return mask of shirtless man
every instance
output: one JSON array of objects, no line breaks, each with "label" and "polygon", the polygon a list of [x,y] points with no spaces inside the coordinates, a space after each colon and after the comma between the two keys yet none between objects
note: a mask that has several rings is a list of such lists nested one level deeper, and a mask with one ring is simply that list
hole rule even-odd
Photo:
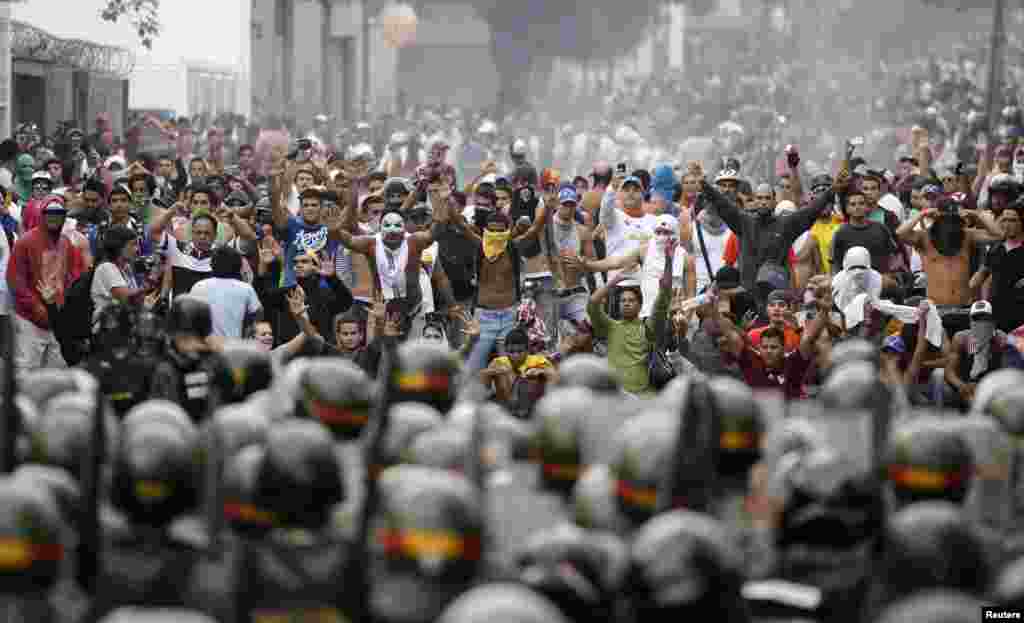
[{"label": "shirtless man", "polygon": [[471,239],[481,246],[478,260],[478,287],[475,308],[475,317],[481,328],[481,333],[467,361],[468,373],[475,374],[487,367],[494,347],[514,328],[520,295],[521,258],[517,250],[517,243],[534,237],[546,224],[546,210],[537,210],[537,219],[529,226],[519,225],[513,230],[508,216],[501,209],[489,213],[483,232],[466,222],[462,214],[454,210],[453,217]]},{"label": "shirtless man", "polygon": [[[974,299],[970,285],[971,272],[970,268],[971,258],[979,242],[1002,238],[1002,233],[996,222],[986,213],[965,209],[952,199],[947,199],[937,208],[928,208],[900,226],[895,233],[899,239],[912,245],[920,255],[924,271],[927,277],[927,298],[938,306],[967,307]],[[984,229],[968,228],[968,224],[980,225]]]}]

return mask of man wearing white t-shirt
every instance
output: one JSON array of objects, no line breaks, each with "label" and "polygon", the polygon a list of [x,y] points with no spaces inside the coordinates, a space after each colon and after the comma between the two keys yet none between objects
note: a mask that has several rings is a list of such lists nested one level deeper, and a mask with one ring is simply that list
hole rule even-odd
[{"label": "man wearing white t-shirt", "polygon": [[210,305],[212,321],[212,335],[230,338],[241,338],[245,327],[252,322],[253,317],[263,308],[253,287],[241,279],[242,255],[230,247],[219,247],[213,251],[211,260],[213,276],[198,282],[191,289],[190,294],[204,300]]},{"label": "man wearing white t-shirt", "polygon": [[[615,207],[615,201],[603,201],[600,210],[600,222],[605,231],[606,257],[612,257],[629,255],[647,243],[654,235],[654,231],[657,224],[657,216],[645,213],[643,207],[643,184],[637,176],[630,176],[624,179],[619,189],[622,205],[622,210]],[[640,285],[640,275],[635,267],[629,270],[630,277],[621,280],[610,298],[612,307],[612,318],[617,316],[618,290],[624,287],[635,287]],[[607,276],[611,279],[621,271],[614,271]]]}]

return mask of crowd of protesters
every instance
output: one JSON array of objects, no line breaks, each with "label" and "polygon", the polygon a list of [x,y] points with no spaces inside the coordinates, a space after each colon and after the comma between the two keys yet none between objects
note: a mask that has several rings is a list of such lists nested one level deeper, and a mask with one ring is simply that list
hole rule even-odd
[{"label": "crowd of protesters", "polygon": [[[28,122],[0,145],[0,310],[14,331],[2,344],[18,378],[5,431],[22,426],[24,443],[4,443],[4,465],[39,463],[68,470],[65,480],[27,470],[0,479],[1,585],[36,563],[63,560],[63,549],[17,549],[60,517],[81,538],[74,578],[91,599],[91,621],[121,605],[183,604],[223,621],[356,620],[409,623],[630,622],[724,616],[728,621],[965,621],[977,616],[983,599],[1009,608],[1024,605],[1017,442],[1024,423],[1024,150],[1018,74],[1011,70],[998,124],[982,118],[976,58],[959,56],[914,66],[904,96],[874,101],[862,137],[807,127],[795,66],[769,67],[747,59],[758,80],[709,77],[707,90],[686,89],[681,74],[625,83],[576,121],[537,111],[512,115],[414,106],[401,114],[343,127],[326,114],[300,124],[271,114],[252,124],[241,118],[135,119],[121,138],[102,114],[91,131],[65,124],[50,137]],[[25,480],[60,495],[62,511],[46,515],[19,487]],[[851,111],[850,92],[831,84],[817,100]],[[105,504],[124,520],[114,530],[97,517]],[[199,539],[176,521],[201,514]],[[112,458],[102,434],[109,400]],[[97,547],[116,554],[96,566]],[[342,568],[367,583],[340,581]]]}]

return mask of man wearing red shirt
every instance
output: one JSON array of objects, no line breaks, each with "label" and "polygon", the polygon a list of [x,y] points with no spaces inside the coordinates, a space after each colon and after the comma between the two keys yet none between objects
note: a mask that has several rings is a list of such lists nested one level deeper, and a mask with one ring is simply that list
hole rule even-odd
[{"label": "man wearing red shirt", "polygon": [[55,304],[63,307],[65,290],[83,273],[84,265],[80,250],[61,232],[68,212],[61,197],[51,196],[44,201],[42,222],[17,241],[11,254],[7,274],[8,286],[15,299],[15,344],[14,361],[17,371],[22,372],[41,367],[62,367],[66,365],[50,323],[46,306],[39,288],[55,290]]},{"label": "man wearing red shirt", "polygon": [[766,303],[766,314],[769,322],[767,326],[750,329],[749,334],[751,344],[755,347],[760,347],[763,334],[770,329],[773,328],[784,336],[784,349],[786,353],[792,352],[798,348],[800,343],[800,335],[796,328],[787,323],[787,315],[790,310],[790,303],[784,290],[774,290],[768,297]]},{"label": "man wearing red shirt", "polygon": [[814,359],[815,346],[827,323],[832,307],[831,294],[818,297],[817,304],[817,313],[806,326],[798,348],[787,355],[784,348],[785,337],[783,331],[774,327],[767,328],[761,335],[761,348],[754,348],[749,337],[727,320],[721,318],[716,302],[711,304],[713,319],[722,330],[725,346],[738,361],[746,383],[754,389],[768,389],[781,390],[788,400],[805,398],[804,381]]}]

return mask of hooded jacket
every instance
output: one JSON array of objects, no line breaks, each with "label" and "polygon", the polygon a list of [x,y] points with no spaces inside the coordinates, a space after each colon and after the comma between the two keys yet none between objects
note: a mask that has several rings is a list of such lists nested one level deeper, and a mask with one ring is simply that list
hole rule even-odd
[{"label": "hooded jacket", "polygon": [[16,242],[8,264],[7,279],[9,290],[14,296],[16,313],[44,330],[51,330],[46,307],[36,287],[41,280],[62,276],[61,286],[56,295],[57,306],[63,306],[65,291],[84,273],[85,265],[81,252],[66,235],[52,236],[44,223],[27,233]]}]

